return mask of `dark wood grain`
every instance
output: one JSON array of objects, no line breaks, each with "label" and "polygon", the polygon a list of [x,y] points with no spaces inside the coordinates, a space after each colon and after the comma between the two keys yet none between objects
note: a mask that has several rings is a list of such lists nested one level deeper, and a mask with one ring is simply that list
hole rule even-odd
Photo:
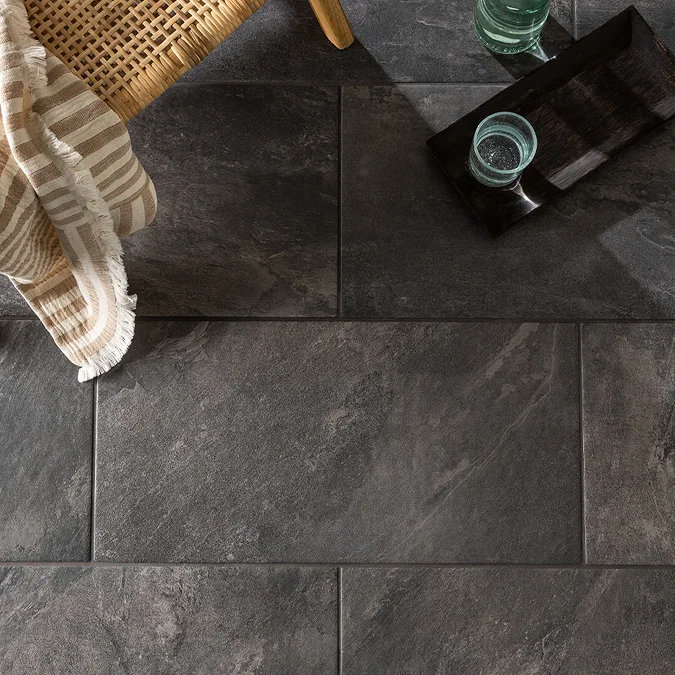
[{"label": "dark wood grain", "polygon": [[[675,115],[675,59],[653,32],[635,8],[631,6],[598,29],[535,71],[510,86],[428,141],[429,147],[463,199],[495,237],[524,216],[567,189],[624,148]],[[466,163],[475,128],[482,119],[496,111],[511,111],[527,117],[539,137],[537,154],[515,185],[504,188],[489,188],[478,183],[469,173]]]}]

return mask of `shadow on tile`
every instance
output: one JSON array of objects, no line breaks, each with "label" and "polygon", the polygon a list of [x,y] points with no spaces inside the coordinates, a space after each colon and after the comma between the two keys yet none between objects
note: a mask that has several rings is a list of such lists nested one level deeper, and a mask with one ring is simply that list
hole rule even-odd
[{"label": "shadow on tile", "polygon": [[628,4],[635,4],[641,14],[649,24],[656,34],[671,51],[675,49],[675,11],[671,0],[643,0],[633,3],[629,3],[625,0],[588,0],[577,3],[577,22],[578,36],[582,37],[621,11],[625,9]]},{"label": "shadow on tile", "polygon": [[541,35],[540,43],[536,48],[520,54],[492,54],[496,61],[501,64],[504,69],[517,79],[536,69],[574,43],[574,39],[571,33],[558,22],[555,17],[549,14]]},{"label": "shadow on tile", "polygon": [[[342,309],[348,317],[575,319],[580,318],[666,318],[674,315],[672,249],[654,243],[666,240],[673,203],[668,187],[670,132],[657,132],[496,241],[489,238],[445,180],[424,145],[426,139],[498,92],[500,85],[406,84],[343,86],[341,116],[334,87],[300,84],[293,85],[193,83],[209,74],[224,75],[207,59],[188,84],[175,87],[133,123],[138,147],[157,184],[162,203],[156,227],[129,240],[127,258],[133,289],[139,293],[139,315],[213,317],[331,317]],[[295,30],[308,30],[303,21],[286,23],[277,35],[264,20],[255,24],[264,36],[252,53],[267,76],[277,71],[268,63],[282,43],[294,44]],[[361,72],[377,80],[388,80],[386,68],[359,43],[349,49],[359,54]],[[543,45],[549,55],[570,42],[570,36],[553,16],[546,25]],[[342,296],[337,299],[337,201],[342,204]],[[501,59],[513,73],[521,75],[536,65],[528,54]],[[342,196],[338,200],[338,138],[342,147]],[[350,50],[334,56],[349,61]]]},{"label": "shadow on tile", "polygon": [[[474,34],[473,24],[474,2],[463,0],[409,0],[405,3],[386,0],[341,0],[358,41],[343,53],[334,49],[323,35],[306,0],[276,0],[267,4],[198,66],[184,77],[193,81],[284,81],[350,84],[368,84],[398,82],[504,82],[510,79],[509,72],[484,49]],[[553,0],[551,9],[564,26],[572,29],[571,0]]]},{"label": "shadow on tile", "polygon": [[[337,315],[338,205],[338,96],[336,88],[325,83],[422,79],[504,79],[505,71],[473,36],[470,7],[462,5],[454,15],[443,2],[414,2],[402,7],[380,2],[374,6],[357,0],[346,2],[346,10],[363,35],[348,51],[338,52],[323,36],[306,2],[269,2],[233,36],[128,125],[136,151],[156,184],[160,200],[158,218],[152,227],[125,240],[126,261],[131,292],[138,295],[138,316],[251,317],[329,317]],[[29,313],[10,283],[3,279],[0,283],[0,316]],[[258,84],[223,84],[229,78],[253,78]],[[400,18],[409,17],[407,32],[399,35]],[[263,83],[288,79],[293,85]]]},{"label": "shadow on tile", "polygon": [[126,240],[125,250],[130,286],[139,296],[138,314],[149,316],[335,316],[337,286],[338,93],[333,87],[198,84],[174,86],[132,121],[129,128],[138,155],[156,185],[159,205],[156,223]]},{"label": "shadow on tile", "polygon": [[675,316],[675,267],[672,223],[675,201],[671,188],[675,175],[672,154],[675,143],[675,124],[667,123],[613,159],[565,193],[526,218],[497,239],[491,239],[461,201],[424,147],[424,141],[498,92],[499,85],[414,85],[344,88],[343,113],[342,299],[344,316],[352,318],[482,318],[540,319],[669,318]]}]

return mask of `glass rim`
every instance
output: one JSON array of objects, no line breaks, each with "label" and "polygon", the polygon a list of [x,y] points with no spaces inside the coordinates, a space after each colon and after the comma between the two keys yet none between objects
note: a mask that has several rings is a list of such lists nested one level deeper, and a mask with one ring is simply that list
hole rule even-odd
[{"label": "glass rim", "polygon": [[[531,162],[536,152],[538,145],[538,141],[536,133],[529,121],[525,117],[509,111],[498,111],[487,116],[477,126],[472,139],[472,147],[475,154],[482,164],[489,167],[490,171],[504,176],[522,172],[527,165]],[[533,141],[532,146],[526,157],[522,158],[520,163],[514,169],[500,169],[490,166],[482,157],[478,151],[477,137],[480,130],[488,123],[498,116],[506,116],[515,119],[524,124],[527,129],[531,134]]]}]

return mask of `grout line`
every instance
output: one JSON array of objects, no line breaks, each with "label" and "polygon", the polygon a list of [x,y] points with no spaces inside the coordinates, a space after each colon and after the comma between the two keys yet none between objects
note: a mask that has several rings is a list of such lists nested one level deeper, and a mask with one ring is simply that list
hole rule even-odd
[{"label": "grout line", "polygon": [[337,625],[337,646],[338,650],[337,657],[338,675],[342,675],[343,671],[343,632],[342,628],[343,622],[343,603],[342,590],[343,586],[342,567],[338,567],[337,572]]},{"label": "grout line", "polygon": [[334,322],[365,323],[465,323],[519,323],[564,324],[675,324],[675,318],[601,319],[574,318],[510,317],[376,317],[344,316],[290,317],[212,316],[142,316],[136,317],[137,322],[190,322],[194,323],[207,322],[228,322],[253,323],[276,322],[284,323],[303,322],[329,323]]},{"label": "grout line", "polygon": [[506,563],[458,563],[420,562],[339,562],[228,562],[116,562],[94,561],[0,561],[0,568],[13,567],[54,567],[134,569],[159,568],[184,568],[243,569],[283,569],[314,568],[334,571],[337,563],[341,568],[362,569],[420,569],[454,569],[459,570],[478,569],[515,571],[520,570],[577,570],[655,571],[659,570],[675,572],[675,564],[582,564],[578,563],[564,564]]},{"label": "grout line", "polygon": [[572,32],[572,36],[575,41],[578,39],[577,20],[577,0],[572,0],[571,10]]},{"label": "grout line", "polygon": [[337,289],[337,318],[341,318],[343,311],[342,284],[342,191],[343,180],[342,178],[343,150],[343,88],[338,86],[337,134],[337,221],[337,252],[336,263]]},{"label": "grout line", "polygon": [[237,86],[279,87],[316,88],[347,87],[352,88],[389,86],[393,87],[404,86],[414,87],[419,86],[436,86],[459,87],[475,86],[480,87],[507,86],[514,83],[515,79],[487,81],[463,81],[459,80],[449,81],[396,81],[388,79],[355,81],[333,80],[298,80],[294,81],[278,80],[213,80],[205,79],[197,81],[180,81],[171,85],[171,89],[178,88],[190,88],[224,86],[230,87]]},{"label": "grout line", "polygon": [[[526,323],[549,324],[617,324],[622,325],[675,324],[675,318],[637,318],[633,319],[619,318],[603,318],[521,317],[385,317],[335,316],[298,317],[286,316],[277,317],[271,316],[211,316],[153,315],[153,316],[136,316],[137,323],[154,322],[176,322],[195,323],[210,322],[259,323],[272,322],[285,323],[304,322],[327,323],[454,323]],[[0,321],[39,321],[37,316],[0,316]]]},{"label": "grout line", "polygon": [[585,515],[586,511],[585,504],[585,462],[584,439],[583,392],[583,325],[581,322],[578,326],[578,391],[580,447],[580,517],[581,539],[581,564],[587,564],[586,539],[586,520]]},{"label": "grout line", "polygon": [[90,521],[90,535],[89,558],[90,562],[94,562],[94,555],[95,551],[94,544],[96,493],[97,454],[97,428],[98,406],[98,376],[93,380],[92,409],[92,458],[91,481]]}]

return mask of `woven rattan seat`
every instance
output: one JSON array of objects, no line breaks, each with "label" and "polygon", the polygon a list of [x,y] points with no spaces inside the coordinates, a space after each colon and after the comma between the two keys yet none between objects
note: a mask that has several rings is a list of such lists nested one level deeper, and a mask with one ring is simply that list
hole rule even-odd
[{"label": "woven rattan seat", "polygon": [[[35,36],[82,79],[125,120],[129,120],[163,92],[185,72],[196,64],[264,4],[266,0],[24,0]],[[338,0],[309,0],[326,34],[341,49],[354,40]]]}]

